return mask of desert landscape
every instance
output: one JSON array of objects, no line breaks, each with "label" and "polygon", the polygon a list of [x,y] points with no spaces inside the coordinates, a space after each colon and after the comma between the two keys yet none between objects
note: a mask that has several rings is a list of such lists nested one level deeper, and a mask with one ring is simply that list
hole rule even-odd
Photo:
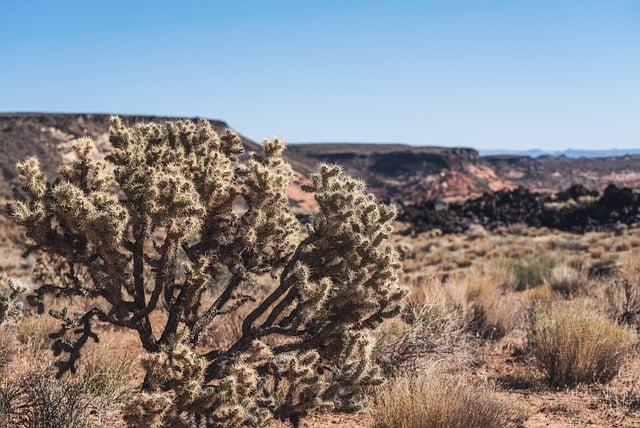
[{"label": "desert landscape", "polygon": [[[38,174],[25,163],[19,171],[15,165],[33,154],[50,183],[46,194],[67,182],[87,180],[74,174],[106,158],[119,165],[127,138],[147,138],[150,157],[155,137],[109,135],[109,116],[95,114],[0,114],[0,181],[4,215],[0,216],[0,426],[114,427],[114,426],[272,426],[330,427],[640,427],[640,357],[637,342],[640,327],[640,164],[636,155],[572,159],[567,157],[481,156],[473,148],[412,147],[403,145],[289,144],[282,156],[292,166],[290,181],[277,182],[286,195],[260,207],[280,220],[256,215],[247,225],[221,216],[183,242],[179,263],[189,262],[189,247],[196,251],[208,232],[214,236],[227,224],[241,232],[236,241],[217,241],[218,263],[238,264],[236,249],[247,247],[247,231],[279,237],[265,254],[290,254],[289,240],[322,229],[322,221],[353,224],[348,209],[358,194],[360,182],[376,197],[358,202],[381,212],[375,223],[384,224],[385,203],[396,207],[388,240],[394,255],[379,259],[393,266],[398,261],[396,284],[380,260],[367,267],[373,289],[390,287],[377,301],[377,315],[368,319],[317,324],[338,314],[371,310],[337,287],[322,298],[297,283],[296,274],[319,287],[325,277],[337,283],[357,287],[352,277],[332,277],[336,269],[328,260],[334,250],[349,253],[355,247],[371,252],[356,257],[363,267],[368,257],[382,257],[376,246],[385,244],[384,232],[335,250],[336,241],[319,241],[303,261],[310,272],[291,274],[290,285],[284,278],[292,267],[279,259],[242,259],[249,266],[261,266],[255,273],[256,282],[242,285],[225,306],[219,305],[220,319],[199,331],[193,357],[173,338],[157,350],[141,339],[140,327],[128,325],[144,318],[155,332],[171,324],[172,308],[191,277],[200,278],[188,268],[176,268],[175,283],[165,283],[163,297],[155,297],[165,244],[187,208],[177,208],[169,222],[156,208],[158,228],[141,241],[145,269],[137,271],[140,279],[152,284],[140,294],[129,288],[119,302],[142,297],[149,310],[116,307],[106,296],[95,296],[81,280],[99,287],[92,265],[106,264],[110,257],[97,251],[110,241],[72,224],[65,233],[66,211],[51,211],[53,238],[39,236],[17,202],[39,203]],[[218,150],[237,162],[236,171],[256,171],[256,177],[284,174],[276,142],[262,145],[239,135],[233,139],[237,156],[221,142]],[[175,319],[192,332],[207,305],[215,308],[217,294],[238,274],[230,267],[202,279],[197,305]],[[372,340],[357,351],[332,361],[329,349],[337,346],[338,330],[328,332],[323,346],[311,341],[322,332],[348,324],[356,336],[364,331]],[[104,188],[123,201],[135,194],[117,168],[107,172],[118,177],[119,188],[113,182],[101,183],[97,174],[83,191],[87,196]],[[220,356],[242,346],[246,355],[253,352],[245,339],[262,335],[273,356],[246,357],[239,364],[236,353],[227,355],[235,363],[225,367]],[[323,190],[316,174],[319,164],[339,164],[347,174],[363,182],[343,178]],[[242,203],[231,197],[227,208],[240,221],[259,200],[245,195]],[[123,131],[137,123],[166,123],[177,118],[122,116]],[[322,362],[314,366],[305,360],[299,344],[315,343]],[[65,239],[99,255],[84,255],[55,245]],[[219,120],[199,125],[225,137],[227,125]],[[349,182],[356,196],[335,200],[333,194]],[[73,144],[82,136],[93,139],[93,151],[83,151]],[[238,184],[260,189],[261,179],[247,175]],[[98,304],[96,323],[76,321]],[[166,194],[166,209],[188,203]],[[194,357],[214,362],[201,372],[197,362],[184,362]],[[294,329],[287,324],[313,306]],[[290,299],[274,292],[288,283]],[[220,392],[231,378],[234,393]],[[217,394],[234,404],[210,402]],[[255,396],[270,396],[271,404],[261,404]],[[328,394],[338,377],[340,393]],[[67,250],[76,257],[71,263],[62,258]],[[157,189],[174,187],[169,177]],[[178,224],[180,230],[191,228],[188,220]],[[297,381],[292,361],[301,368]],[[135,261],[123,263],[135,273]],[[37,293],[49,283],[49,292]]]}]

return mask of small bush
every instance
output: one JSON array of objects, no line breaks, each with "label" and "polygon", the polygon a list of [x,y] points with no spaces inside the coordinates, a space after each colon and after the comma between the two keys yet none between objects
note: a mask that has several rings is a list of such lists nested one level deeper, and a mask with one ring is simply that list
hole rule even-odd
[{"label": "small bush", "polygon": [[30,349],[37,354],[41,353],[41,351],[50,349],[53,341],[48,335],[59,329],[59,325],[55,319],[49,316],[44,316],[40,317],[25,317],[16,324],[17,338],[21,343],[29,345]]},{"label": "small bush", "polygon": [[528,255],[522,260],[513,260],[511,267],[515,276],[514,290],[518,291],[522,291],[526,289],[536,287],[547,282],[551,276],[552,271],[556,263],[555,259],[542,257],[534,255]]},{"label": "small bush", "polygon": [[373,357],[383,370],[385,375],[392,375],[404,371],[413,371],[420,370],[434,358],[441,359],[445,353],[450,355],[464,346],[466,342],[465,324],[461,310],[448,304],[442,284],[438,281],[433,280],[426,283],[422,289],[410,295],[409,300],[401,315],[401,320],[391,323],[379,332]]},{"label": "small bush", "polygon": [[513,294],[504,293],[494,284],[486,278],[480,278],[469,276],[462,285],[465,289],[464,304],[468,331],[479,337],[496,340],[501,338],[517,327],[521,320],[522,311],[520,303]]},{"label": "small bush", "polygon": [[13,382],[9,382],[0,386],[0,421],[7,426],[15,426],[37,428],[79,428],[87,426],[86,413],[90,400],[84,389],[84,384],[62,380],[58,380],[41,372],[32,372]]},{"label": "small bush", "polygon": [[464,268],[468,267],[472,265],[472,261],[468,258],[462,258],[455,261],[456,265],[460,268]]},{"label": "small bush", "polygon": [[604,318],[589,314],[582,308],[556,308],[547,313],[539,314],[534,323],[530,339],[530,344],[539,366],[546,371],[550,384],[559,387],[572,387],[580,383],[606,382],[616,376],[628,353],[630,341],[627,331]]},{"label": "small bush", "polygon": [[426,372],[398,377],[392,380],[379,391],[372,410],[375,428],[392,428],[401,427],[405,428],[476,427],[504,427],[509,425],[509,412],[507,407],[493,395],[491,386],[470,384],[466,379],[459,375],[449,375],[432,366]]},{"label": "small bush", "polygon": [[576,295],[585,284],[586,280],[586,275],[585,275],[577,269],[565,263],[556,264],[551,271],[549,282],[551,289],[568,298]]},{"label": "small bush", "polygon": [[106,407],[116,402],[131,389],[131,382],[132,378],[130,373],[135,361],[133,354],[126,349],[119,348],[117,345],[112,343],[110,347],[108,345],[97,346],[90,351],[84,361],[82,372],[86,391],[98,400],[101,407]]}]

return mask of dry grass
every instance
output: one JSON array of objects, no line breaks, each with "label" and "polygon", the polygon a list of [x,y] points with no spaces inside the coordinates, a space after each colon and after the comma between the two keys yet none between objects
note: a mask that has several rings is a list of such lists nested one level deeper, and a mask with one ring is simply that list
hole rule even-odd
[{"label": "dry grass", "polygon": [[572,307],[560,306],[538,315],[530,335],[530,345],[540,367],[547,373],[549,382],[556,387],[572,387],[580,383],[607,382],[617,375],[630,350],[630,338],[626,330],[606,319],[597,315],[590,314],[584,307],[578,306]]},{"label": "dry grass", "polygon": [[510,424],[510,412],[508,407],[494,395],[493,388],[485,384],[472,384],[462,376],[448,374],[433,366],[416,374],[401,376],[391,380],[378,391],[372,410],[375,428],[434,428],[449,427],[453,428],[482,427],[504,427]]},{"label": "dry grass", "polygon": [[55,379],[48,373],[41,371],[34,371],[23,375],[18,380],[11,382],[4,382],[0,387],[0,422],[9,427],[28,427],[47,428],[51,427],[82,428],[88,426],[88,410],[90,397],[86,392],[82,383],[77,382],[66,379]]},{"label": "dry grass", "polygon": [[132,379],[131,372],[132,368],[137,361],[132,351],[113,341],[105,343],[101,343],[86,350],[83,356],[80,373],[84,380],[86,390],[100,402],[100,407],[108,406],[116,402],[131,390]]},{"label": "dry grass", "polygon": [[[379,335],[376,356],[390,381],[378,391],[373,412],[378,427],[481,426],[505,426],[511,423],[500,400],[512,407],[525,407],[530,417],[522,426],[537,428],[548,426],[575,426],[592,419],[594,426],[614,426],[609,417],[615,412],[617,426],[640,426],[640,388],[636,382],[629,387],[630,377],[640,366],[640,361],[633,353],[621,368],[632,339],[611,320],[640,329],[640,229],[631,229],[618,237],[602,232],[579,235],[513,227],[496,232],[474,227],[462,235],[425,234],[396,238],[406,269],[402,280],[413,287],[406,310],[397,319],[386,321]],[[134,367],[142,351],[135,332],[95,325],[102,342],[83,349],[76,380],[84,385],[91,400],[89,426],[123,426],[123,407],[129,405],[142,381],[142,373]],[[0,383],[17,382],[40,366],[54,374],[48,334],[59,328],[58,321],[46,316],[25,318],[0,328]],[[242,317],[221,317],[203,336],[201,352],[231,343],[240,333]],[[339,422],[343,416],[315,415],[302,421],[301,427],[366,426],[370,417]],[[568,389],[550,388],[544,379],[547,374],[554,386],[567,386],[581,382],[603,382],[616,375],[612,383]],[[28,278],[17,257],[9,275]],[[152,313],[152,324],[157,330],[167,319]],[[611,321],[588,313],[607,313]],[[70,311],[86,309],[81,301]],[[214,297],[206,293],[205,306]],[[272,285],[261,277],[260,284]]]},{"label": "dry grass", "polygon": [[21,318],[16,324],[17,339],[22,343],[28,345],[30,350],[36,358],[46,353],[50,353],[50,350],[53,340],[49,338],[49,334],[60,329],[60,322],[54,318],[48,315]]},{"label": "dry grass", "polygon": [[566,298],[571,298],[583,292],[586,287],[587,279],[586,272],[583,271],[565,262],[560,262],[553,267],[550,274],[549,284],[552,289]]},{"label": "dry grass", "polygon": [[390,321],[378,332],[375,358],[386,374],[394,374],[404,371],[418,371],[430,363],[431,359],[444,360],[446,354],[455,366],[465,365],[471,358],[465,353],[468,338],[464,316],[461,309],[451,304],[447,289],[439,280],[433,278],[413,285],[406,306],[399,320]]},{"label": "dry grass", "polygon": [[507,334],[523,322],[521,302],[514,293],[505,293],[492,276],[483,276],[478,270],[473,270],[448,284],[454,305],[462,307],[466,318],[466,324],[469,331],[476,336],[488,339],[499,339]]}]

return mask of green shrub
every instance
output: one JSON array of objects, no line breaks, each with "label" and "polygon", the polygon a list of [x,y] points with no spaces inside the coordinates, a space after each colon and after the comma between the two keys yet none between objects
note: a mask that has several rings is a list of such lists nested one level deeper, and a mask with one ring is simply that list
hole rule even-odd
[{"label": "green shrub", "polygon": [[[88,299],[102,302],[77,315],[65,310],[49,311],[62,325],[52,336],[54,354],[65,356],[57,362],[58,375],[75,371],[85,343],[99,339],[94,324],[103,323],[135,331],[146,353],[144,389],[152,393],[173,392],[175,397],[164,411],[166,424],[221,424],[258,425],[271,416],[296,423],[319,402],[350,410],[363,403],[362,388],[381,381],[378,368],[371,361],[372,340],[368,332],[398,312],[406,289],[398,284],[400,262],[390,240],[395,209],[378,203],[361,182],[347,177],[337,166],[321,165],[305,189],[314,196],[319,208],[306,228],[301,226],[289,206],[286,192],[293,179],[293,171],[283,158],[284,143],[280,139],[266,140],[263,154],[245,155],[239,136],[230,130],[220,137],[206,120],[196,123],[185,121],[127,127],[115,116],[110,121],[111,154],[104,160],[95,160],[90,139],[81,139],[74,145],[75,161],[59,169],[59,179],[48,183],[35,156],[17,165],[23,188],[11,208],[14,222],[27,228],[31,252],[49,256],[57,272],[52,281],[42,281],[27,300],[43,314],[45,296]],[[202,353],[197,346],[204,332],[234,313],[243,315],[240,337],[231,344]],[[153,325],[150,316],[158,312],[167,319],[162,326]],[[271,289],[264,282],[268,275],[277,281]]]},{"label": "green shrub", "polygon": [[522,291],[526,289],[536,287],[545,283],[551,278],[552,271],[556,263],[556,259],[533,255],[528,255],[523,259],[512,260],[511,268],[515,276],[515,282],[512,287],[517,291]]}]

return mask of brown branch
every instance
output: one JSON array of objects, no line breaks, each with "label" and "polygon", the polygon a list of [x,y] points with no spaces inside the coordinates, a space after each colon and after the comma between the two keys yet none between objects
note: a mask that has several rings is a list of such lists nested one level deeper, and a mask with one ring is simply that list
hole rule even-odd
[{"label": "brown branch", "polygon": [[236,290],[244,280],[244,277],[234,273],[229,283],[223,292],[212,304],[198,319],[191,330],[190,338],[190,342],[194,345],[198,343],[200,334],[205,327],[210,324],[219,313],[219,312],[226,303],[233,295]]},{"label": "brown branch", "polygon": [[294,253],[281,274],[280,281],[280,285],[253,311],[245,318],[242,327],[243,336],[248,336],[253,328],[253,323],[261,316],[265,313],[267,309],[277,301],[291,286],[286,279],[300,257],[304,248],[312,242],[315,237],[314,235],[310,235],[299,244]]},{"label": "brown branch", "polygon": [[274,323],[283,310],[291,304],[297,296],[298,290],[294,287],[292,287],[287,294],[274,308],[260,328],[266,328]]}]

